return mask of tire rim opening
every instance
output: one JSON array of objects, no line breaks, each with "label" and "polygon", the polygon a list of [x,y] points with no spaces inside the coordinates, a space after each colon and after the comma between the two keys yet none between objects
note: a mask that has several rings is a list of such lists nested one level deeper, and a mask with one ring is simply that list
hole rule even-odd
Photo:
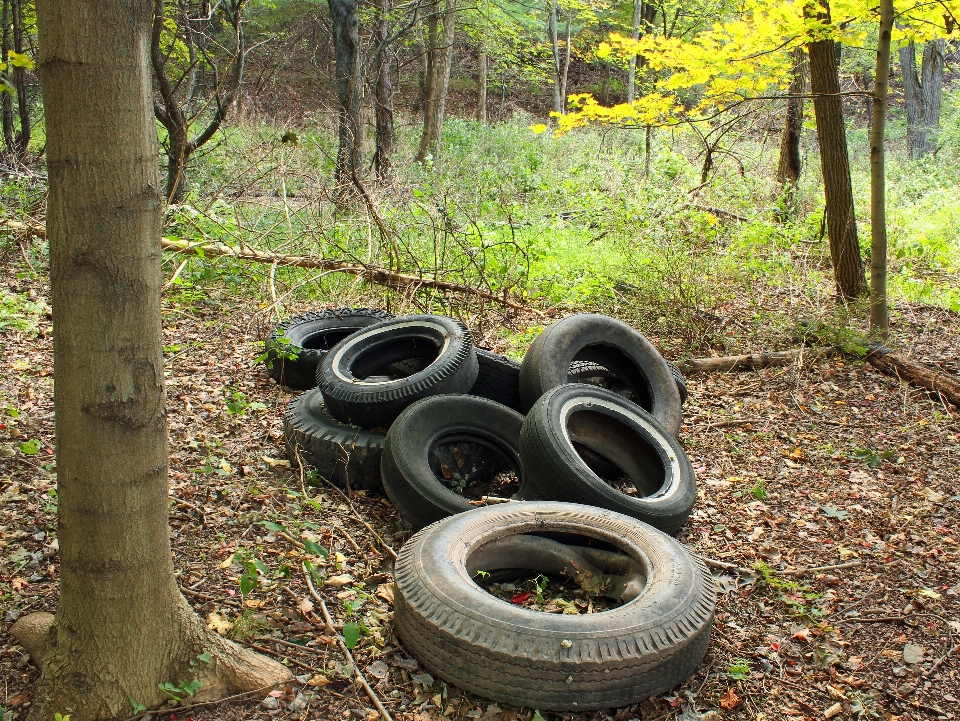
[{"label": "tire rim opening", "polygon": [[466,560],[466,570],[475,583],[493,596],[517,606],[540,612],[574,615],[596,613],[616,608],[637,598],[645,588],[648,575],[644,564],[608,543],[579,534],[515,534],[489,541],[473,550]]},{"label": "tire rim opening", "polygon": [[660,449],[644,435],[612,415],[592,410],[574,410],[567,419],[567,429],[573,447],[581,459],[595,475],[619,492],[638,498],[653,496],[662,490],[668,478],[667,465],[661,456]]},{"label": "tire rim opening", "polygon": [[513,455],[491,440],[476,434],[459,433],[442,436],[430,444],[428,453],[430,468],[434,475],[445,487],[471,501],[478,501],[485,497],[510,498],[518,492],[520,485],[518,464]]},{"label": "tire rim opening", "polygon": [[574,357],[571,361],[592,362],[607,372],[586,377],[593,379],[580,381],[607,388],[627,398],[649,412],[653,411],[653,399],[651,386],[641,367],[627,354],[616,347],[598,343],[585,346]]},{"label": "tire rim opening", "polygon": [[438,358],[441,346],[431,339],[421,338],[400,338],[370,347],[353,358],[346,369],[355,379],[366,380],[374,376],[379,378],[388,376],[394,380],[406,378],[427,368]]},{"label": "tire rim opening", "polygon": [[328,351],[340,342],[362,328],[339,328],[335,329],[318,331],[305,337],[300,346],[306,350],[321,350]]}]

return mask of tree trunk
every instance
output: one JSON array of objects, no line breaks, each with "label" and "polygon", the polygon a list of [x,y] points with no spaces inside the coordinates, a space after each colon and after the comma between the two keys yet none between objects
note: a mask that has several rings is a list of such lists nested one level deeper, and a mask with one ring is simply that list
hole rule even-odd
[{"label": "tree trunk", "polygon": [[187,135],[188,128],[180,126],[174,126],[173,130],[168,130],[168,146],[166,191],[168,204],[181,204],[185,198],[187,183],[187,169],[189,161],[190,151]]},{"label": "tree trunk", "polygon": [[803,114],[803,95],[806,87],[805,68],[805,54],[803,48],[797,48],[793,53],[792,75],[789,87],[785,121],[781,139],[777,178],[778,183],[795,188],[801,175],[802,163],[800,148]]},{"label": "tree trunk", "polygon": [[[635,99],[635,76],[636,72],[637,56],[631,55],[629,59],[628,68],[627,91],[627,103],[633,103]],[[641,16],[641,11],[644,4],[642,0],[634,0],[634,9],[631,37],[634,41],[639,40]]]},{"label": "tree trunk", "polygon": [[391,9],[391,0],[380,0],[381,17],[373,31],[381,43],[376,91],[376,173],[378,181],[382,183],[389,182],[392,174],[392,157],[395,140],[394,115],[394,91],[392,75],[394,50],[388,43],[390,36],[390,27],[387,17]]},{"label": "tree trunk", "polygon": [[442,147],[442,131],[445,115],[445,107],[448,94],[454,48],[455,26],[457,0],[445,0],[442,31],[436,67],[437,77],[435,81],[436,94],[434,103],[435,109],[432,119],[432,126],[430,130],[430,148],[436,161],[440,159]]},{"label": "tree trunk", "polygon": [[[567,89],[569,69],[571,60],[571,13],[568,11],[566,20],[565,37],[565,53],[560,88],[561,113],[565,114],[567,105]],[[607,67],[607,74],[604,81],[604,94],[609,80],[609,64]]]},{"label": "tree trunk", "polygon": [[359,57],[359,37],[358,0],[328,0],[331,18],[334,43],[336,84],[339,109],[339,141],[334,180],[337,185],[345,185],[352,182],[353,176],[358,169],[362,139],[361,108],[361,77]]},{"label": "tree trunk", "polygon": [[553,64],[551,72],[553,81],[553,112],[559,113],[563,113],[564,107],[561,83],[561,62],[558,38],[557,16],[558,12],[557,4],[557,0],[548,0],[549,4],[548,19],[548,35],[551,43],[553,56]]},{"label": "tree trunk", "polygon": [[874,84],[873,114],[870,143],[871,191],[871,252],[870,273],[871,277],[870,310],[870,329],[885,339],[889,326],[886,289],[887,277],[887,241],[885,221],[885,126],[890,69],[890,47],[894,13],[893,0],[881,0],[876,73]]},{"label": "tree trunk", "polygon": [[[839,83],[836,48],[833,40],[826,39],[810,43],[808,47],[810,73],[826,203],[827,229],[836,284],[840,297],[850,300],[865,291],[864,269],[858,241],[847,146]],[[829,8],[826,8],[825,20],[829,23]]]},{"label": "tree trunk", "polygon": [[479,69],[477,82],[478,86],[477,107],[476,118],[479,123],[483,124],[487,124],[487,94],[488,72],[488,57],[485,47],[480,47],[478,62]]},{"label": "tree trunk", "polygon": [[907,119],[907,136],[910,158],[917,159],[935,150],[935,144],[929,136],[936,131],[939,124],[941,105],[945,42],[942,38],[925,43],[919,78],[916,66],[916,48],[913,41],[900,48],[899,53],[903,78]]},{"label": "tree trunk", "polygon": [[431,132],[435,125],[434,119],[436,113],[438,44],[439,0],[433,0],[427,8],[427,47],[425,53],[425,63],[423,83],[423,129],[420,143],[416,157],[417,161],[424,162],[430,150],[432,143]]},{"label": "tree trunk", "polygon": [[[14,135],[14,121],[12,95],[7,92],[0,92],[0,115],[2,115],[2,126],[5,146],[8,152],[13,153],[15,144]],[[2,59],[7,59],[10,48],[9,18],[10,12],[10,0],[3,0],[2,15]]]},{"label": "tree trunk", "polygon": [[[31,123],[26,81],[25,68],[16,66],[13,71],[13,83],[17,94],[19,129],[15,139],[15,149],[17,161],[22,161],[26,154],[31,136]],[[11,0],[13,31],[14,51],[20,54],[24,54],[23,33],[23,15],[22,0]]]},{"label": "tree trunk", "polygon": [[[40,67],[45,111],[49,189],[47,217],[54,330],[55,404],[61,579],[57,616],[46,632],[41,676],[29,717],[33,721],[48,721],[57,712],[82,721],[130,716],[130,697],[150,707],[162,701],[158,683],[197,680],[212,698],[232,689],[248,690],[290,679],[290,670],[210,633],[178,592],[172,563],[167,514],[167,445],[161,327],[161,196],[156,160],[158,153],[148,58],[153,7],[151,0],[105,3],[95,0],[37,0]],[[204,651],[213,656],[210,664],[197,661]]]}]

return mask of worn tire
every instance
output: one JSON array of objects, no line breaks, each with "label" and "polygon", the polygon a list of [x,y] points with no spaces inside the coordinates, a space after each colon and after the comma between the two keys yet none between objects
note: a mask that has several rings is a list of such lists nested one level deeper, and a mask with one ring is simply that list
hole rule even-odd
[{"label": "worn tire", "polygon": [[[629,394],[629,387],[620,381],[617,375],[604,367],[588,361],[573,361],[568,374],[568,383],[586,383],[610,389],[622,395]],[[682,406],[688,398],[688,391],[683,376],[673,363],[666,361],[669,370],[677,386]]]},{"label": "worn tire", "polygon": [[[461,322],[444,316],[426,315],[412,315],[385,321],[356,333],[341,342],[326,355],[317,370],[317,380],[330,414],[338,420],[368,428],[388,428],[404,409],[420,399],[435,395],[467,393],[474,384],[478,373],[478,365],[469,330]],[[367,380],[381,369],[414,359],[425,361],[423,369],[393,380]]]},{"label": "worn tire", "polygon": [[[301,390],[307,390],[316,387],[316,369],[326,352],[339,342],[358,330],[394,317],[391,313],[381,310],[361,308],[340,308],[302,314],[291,318],[278,325],[271,333],[266,342],[266,357],[264,362],[268,375],[282,385]],[[296,353],[296,360],[290,360],[284,357],[284,353],[291,354]],[[286,338],[290,343],[280,341]]]},{"label": "worn tire", "polygon": [[653,415],[673,435],[679,431],[682,419],[680,395],[666,362],[657,350],[644,336],[622,321],[600,314],[581,314],[565,318],[546,328],[532,343],[521,365],[520,390],[523,408],[527,412],[539,398],[550,389],[570,381],[570,366],[575,361],[589,361],[605,368],[616,375],[628,389],[635,403]]},{"label": "worn tire", "polygon": [[[645,524],[614,512],[573,504],[545,502],[526,502],[485,507],[447,518],[420,531],[403,546],[396,564],[395,629],[403,644],[430,672],[461,688],[496,701],[543,710],[586,711],[630,705],[673,688],[691,675],[707,651],[715,603],[714,581],[701,560],[687,553],[678,542]],[[612,610],[582,615],[549,614],[516,606],[491,595],[472,581],[468,568],[471,552],[488,542],[516,534],[542,534],[552,532],[577,534],[605,541],[643,564],[647,571],[647,583],[638,597]]]},{"label": "worn tire", "polygon": [[319,389],[313,389],[298,396],[288,403],[284,415],[284,432],[286,449],[293,468],[298,468],[297,449],[302,462],[316,469],[319,476],[342,488],[348,487],[355,490],[374,490],[381,487],[380,461],[386,438],[385,434],[361,429],[338,422],[327,414]]},{"label": "worn tire", "polygon": [[[587,384],[567,384],[553,389],[540,398],[525,418],[521,435],[521,455],[525,476],[533,493],[541,498],[587,504],[619,512],[650,524],[667,533],[673,533],[681,528],[696,502],[696,481],[692,466],[679,442],[650,414],[612,391]],[[625,476],[635,487],[637,496],[617,491],[603,476],[611,480]]]},{"label": "worn tire", "polygon": [[501,404],[518,412],[522,412],[519,387],[520,364],[508,358],[484,349],[477,348],[478,373],[476,381],[470,391],[471,395],[486,398]]},{"label": "worn tire", "polygon": [[403,411],[388,431],[381,461],[381,474],[385,491],[398,512],[417,530],[447,516],[477,508],[438,476],[439,456],[435,448],[442,443],[454,441],[473,446],[473,457],[466,460],[481,466],[463,469],[464,481],[486,483],[499,472],[512,468],[521,481],[520,497],[523,491],[519,444],[523,416],[499,403],[470,395],[445,395],[420,400]]}]

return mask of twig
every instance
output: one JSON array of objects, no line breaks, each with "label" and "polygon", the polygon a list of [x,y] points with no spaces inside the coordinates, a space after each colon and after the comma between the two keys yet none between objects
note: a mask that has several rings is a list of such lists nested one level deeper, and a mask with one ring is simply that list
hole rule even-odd
[{"label": "twig", "polygon": [[360,515],[353,504],[351,499],[338,487],[326,479],[323,479],[327,484],[344,498],[355,517],[367,529],[395,561],[398,555],[382,538]]},{"label": "twig", "polygon": [[288,654],[284,654],[253,643],[248,643],[247,646],[260,652],[285,659],[291,663],[305,670],[310,671],[315,674],[319,673],[319,670],[294,658],[290,657]]},{"label": "twig", "polygon": [[[392,717],[367,681],[346,644],[342,635],[338,633],[334,635],[342,652],[355,671],[356,677],[364,689],[370,699],[385,721],[393,721]],[[326,624],[331,628],[333,627],[332,620],[324,600],[316,591],[306,567],[302,565],[305,580],[311,595],[319,604]]]},{"label": "twig", "polygon": [[861,565],[861,561],[858,560],[840,564],[799,569],[787,570],[778,572],[781,575],[799,575],[809,573],[845,569]]},{"label": "twig", "polygon": [[222,599],[187,588],[180,586],[180,590],[183,594],[200,599],[201,600],[219,603],[236,607],[241,607],[238,603],[229,599]]},{"label": "twig", "polygon": [[877,582],[875,579],[871,584],[867,591],[860,600],[834,612],[835,613],[830,614],[823,619],[825,621],[842,613],[845,613],[853,609],[858,607],[864,603],[872,592]]},{"label": "twig", "polygon": [[710,559],[701,555],[697,554],[695,555],[707,565],[713,567],[729,570],[735,570],[739,568],[736,564]]},{"label": "twig", "polygon": [[763,419],[741,419],[737,420],[732,420],[722,421],[715,423],[710,423],[703,428],[707,430],[715,428],[720,428],[729,427],[752,424],[758,424],[764,422]]},{"label": "twig", "polygon": [[173,285],[183,270],[189,262],[189,258],[185,258],[177,268],[170,278],[164,285],[164,289],[166,289]]},{"label": "twig", "polygon": [[[178,705],[175,710],[178,711],[220,704],[239,699],[271,690],[282,684],[288,683],[287,680],[279,683],[261,687],[222,698],[208,701],[199,702],[183,705]],[[141,713],[124,719],[124,721],[135,721],[142,718],[143,714]]]},{"label": "twig", "polygon": [[923,677],[928,677],[941,665],[954,653],[960,648],[960,644],[958,644],[953,646],[937,661],[933,664],[929,670],[923,674]]}]

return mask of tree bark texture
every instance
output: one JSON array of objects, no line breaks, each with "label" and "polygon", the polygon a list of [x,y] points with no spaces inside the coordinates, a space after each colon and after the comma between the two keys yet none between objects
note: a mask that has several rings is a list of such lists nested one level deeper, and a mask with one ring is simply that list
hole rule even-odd
[{"label": "tree bark texture", "polygon": [[803,48],[797,48],[792,52],[793,58],[792,73],[789,88],[784,125],[781,137],[779,160],[777,172],[777,181],[782,185],[797,186],[802,170],[801,142],[804,105],[803,97],[806,86],[805,62],[806,56]]},{"label": "tree bark texture", "polygon": [[[2,126],[5,147],[11,152],[15,146],[14,133],[13,98],[10,93],[2,92],[0,96],[0,116],[2,116]],[[0,43],[0,51],[5,60],[8,56],[8,52],[11,48],[10,39],[10,0],[3,0],[2,11],[2,43]]]},{"label": "tree bark texture", "polygon": [[487,124],[487,94],[488,72],[488,55],[485,48],[481,46],[478,59],[477,104],[476,120],[482,124]]},{"label": "tree bark texture", "polygon": [[432,0],[427,9],[426,21],[427,25],[427,41],[426,41],[423,84],[423,129],[416,157],[417,162],[423,162],[430,151],[432,143],[431,133],[435,125],[434,119],[436,111],[437,87],[437,69],[439,50],[439,17],[440,11],[439,0]]},{"label": "tree bark texture", "polygon": [[[16,66],[13,70],[13,83],[16,90],[19,127],[15,140],[15,151],[17,160],[21,160],[25,157],[31,137],[31,123],[29,101],[27,89],[25,68]],[[23,11],[22,0],[11,0],[13,31],[14,51],[20,54],[24,53]]]},{"label": "tree bark texture", "polygon": [[941,108],[944,65],[945,40],[941,38],[927,42],[924,46],[919,76],[916,67],[916,48],[913,41],[900,48],[899,53],[903,78],[907,119],[907,135],[910,158],[917,159],[936,150],[936,143],[932,137],[939,126]]},{"label": "tree bark texture", "polygon": [[561,62],[558,37],[558,13],[557,0],[548,0],[549,5],[548,14],[548,35],[551,43],[553,56],[553,64],[551,72],[553,81],[553,111],[557,113],[563,113],[565,106],[563,99],[561,85]]},{"label": "tree bark texture", "polygon": [[438,59],[436,67],[437,77],[435,81],[436,89],[435,106],[430,133],[430,147],[435,159],[439,160],[442,147],[442,130],[445,117],[445,107],[448,94],[454,49],[455,25],[457,0],[445,0],[442,29]]},{"label": "tree bark texture", "polygon": [[339,185],[345,185],[352,182],[353,175],[359,168],[362,137],[361,98],[362,86],[360,60],[358,0],[328,0],[334,44],[336,85],[339,109],[339,141],[334,180]]},{"label": "tree bark texture", "polygon": [[[863,263],[858,240],[846,137],[839,83],[836,47],[832,39],[824,39],[809,44],[808,48],[811,88],[813,95],[826,205],[827,229],[836,285],[841,298],[851,299],[863,293],[866,288]],[[829,23],[829,10],[827,8],[825,20]]]},{"label": "tree bark texture", "polygon": [[97,0],[37,0],[40,68],[45,110],[49,188],[47,211],[54,332],[55,403],[61,579],[57,614],[45,637],[42,674],[30,712],[32,721],[48,721],[56,711],[77,721],[127,717],[131,697],[149,706],[162,701],[158,683],[191,681],[189,663],[208,650],[213,660],[192,674],[209,694],[260,686],[290,678],[287,669],[211,634],[179,593],[173,573],[167,515],[167,450],[160,307],[162,199],[156,161],[158,154],[148,57],[154,8],[151,0],[104,3]]},{"label": "tree bark texture", "polygon": [[[567,105],[567,91],[569,70],[571,59],[571,26],[572,16],[570,11],[567,11],[566,16],[565,39],[565,48],[564,61],[560,85],[560,92],[561,112],[565,114]],[[604,82],[604,88],[603,93],[606,94],[609,78],[609,64]]]},{"label": "tree bark texture", "polygon": [[[200,112],[195,112],[198,73],[203,70],[205,56],[198,51],[197,45],[206,41],[202,36],[202,26],[181,16],[178,31],[188,51],[189,67],[180,78],[170,77],[168,63],[169,51],[161,46],[167,11],[166,0],[154,0],[150,55],[158,96],[153,103],[155,118],[167,129],[168,141],[167,178],[165,196],[169,203],[181,203],[186,195],[188,166],[191,155],[210,140],[220,128],[239,99],[244,74],[247,51],[243,27],[245,10],[248,0],[230,0],[218,4],[220,20],[232,27],[234,38],[233,56],[227,61],[225,77],[220,78],[220,69],[214,66],[214,95],[210,102],[215,112],[195,138],[190,138],[191,128],[200,120]],[[208,103],[199,103],[202,111]]]},{"label": "tree bark texture", "polygon": [[885,126],[890,69],[890,51],[894,12],[893,0],[881,0],[876,72],[874,83],[873,113],[870,141],[871,199],[870,324],[871,330],[886,338],[889,325],[886,288],[887,282],[887,239],[885,217]]},{"label": "tree bark texture", "polygon": [[390,181],[392,174],[392,158],[395,141],[393,67],[394,52],[390,41],[390,27],[388,16],[391,10],[391,0],[380,0],[381,16],[373,30],[380,44],[378,73],[376,87],[376,149],[375,160],[377,180],[383,184]]}]

